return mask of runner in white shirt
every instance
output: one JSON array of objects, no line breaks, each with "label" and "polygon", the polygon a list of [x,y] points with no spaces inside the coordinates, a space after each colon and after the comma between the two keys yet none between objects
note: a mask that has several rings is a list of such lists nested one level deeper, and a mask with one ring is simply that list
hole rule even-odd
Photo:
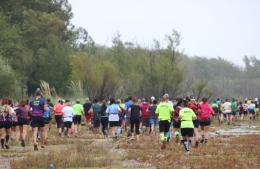
[{"label": "runner in white shirt", "polygon": [[62,110],[63,116],[64,128],[65,136],[69,136],[69,134],[71,134],[72,123],[73,121],[74,112],[72,107],[71,106],[71,102],[68,100],[66,100],[65,105]]},{"label": "runner in white shirt", "polygon": [[225,103],[223,104],[224,112],[225,115],[227,120],[228,125],[230,125],[230,124],[232,117],[232,106],[230,105],[232,105],[228,98],[227,98]]}]

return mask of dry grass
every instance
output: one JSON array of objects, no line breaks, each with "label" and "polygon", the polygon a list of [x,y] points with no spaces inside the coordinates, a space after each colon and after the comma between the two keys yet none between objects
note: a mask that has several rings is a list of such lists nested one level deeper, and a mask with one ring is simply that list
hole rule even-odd
[{"label": "dry grass", "polygon": [[113,164],[112,163],[115,157],[110,154],[110,150],[108,144],[92,144],[90,146],[89,142],[78,142],[74,145],[68,146],[69,147],[64,147],[60,150],[55,148],[50,151],[44,151],[33,153],[28,154],[26,158],[22,160],[18,161],[12,161],[12,169],[20,169],[41,168],[47,168],[48,164],[52,163],[56,164],[60,168],[73,168],[100,167],[107,167],[111,168]]},{"label": "dry grass", "polygon": [[130,144],[125,144],[120,147],[127,149],[127,155],[124,157],[127,159],[136,159],[143,162],[152,164],[158,168],[184,168],[205,169],[209,168],[213,169],[240,168],[248,168],[252,169],[256,168],[260,168],[260,135],[250,135],[252,136],[229,137],[222,137],[211,139],[208,145],[201,145],[198,149],[193,149],[190,155],[185,154],[182,145],[174,143],[170,143],[167,148],[167,150],[161,151],[158,142],[156,138],[152,139],[148,137],[143,137],[142,142],[139,143],[133,142]]}]

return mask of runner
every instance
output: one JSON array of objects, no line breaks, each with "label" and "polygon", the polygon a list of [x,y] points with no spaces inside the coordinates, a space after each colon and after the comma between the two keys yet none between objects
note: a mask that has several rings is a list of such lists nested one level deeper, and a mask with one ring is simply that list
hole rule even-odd
[{"label": "runner", "polygon": [[74,112],[73,107],[72,109],[70,100],[66,100],[65,103],[65,105],[62,110],[63,115],[64,129],[64,135],[69,137],[72,132],[72,127]]},{"label": "runner", "polygon": [[54,111],[55,119],[57,125],[58,133],[58,134],[61,138],[62,132],[62,115],[63,103],[62,99],[59,99],[58,102],[54,107]]},{"label": "runner", "polygon": [[101,117],[101,105],[99,104],[97,99],[94,99],[94,103],[93,103],[91,108],[91,112],[93,112],[93,132],[94,134],[98,134],[100,125]]},{"label": "runner", "polygon": [[45,101],[47,101],[46,104],[47,104],[47,108],[44,112],[45,126],[45,134],[44,134],[46,142],[47,143],[48,136],[48,132],[50,129],[50,123],[52,114],[53,106],[51,103],[51,100],[49,98]]},{"label": "runner", "polygon": [[76,103],[73,107],[74,115],[73,120],[75,133],[78,134],[76,133],[80,133],[81,129],[81,124],[82,116],[84,111],[83,106],[84,105],[80,104],[80,99],[78,99],[77,98]]},{"label": "runner", "polygon": [[1,104],[0,117],[0,127],[1,141],[1,145],[2,149],[7,148],[5,149],[9,149],[9,141],[11,132],[10,130],[12,126],[12,119],[11,115],[14,115],[15,113],[9,104],[9,100],[7,99],[3,99]]},{"label": "runner", "polygon": [[184,108],[180,110],[179,118],[181,122],[181,132],[183,139],[182,141],[185,151],[189,153],[190,149],[189,148],[190,138],[193,137],[194,131],[194,122],[196,119],[196,115],[192,109],[188,108],[188,100],[184,100]]},{"label": "runner", "polygon": [[227,98],[225,103],[223,104],[224,112],[224,113],[226,117],[227,123],[228,125],[232,124],[232,115],[233,117],[232,112],[232,106],[231,101],[230,103],[228,98]]},{"label": "runner", "polygon": [[[18,118],[15,112],[14,114],[10,114],[12,123],[11,132],[11,140],[16,141],[20,140],[19,139],[19,135],[18,122]],[[10,98],[8,101],[8,105],[12,108],[12,111],[16,112],[14,111],[18,108],[18,104],[17,106],[14,106],[13,102]]]},{"label": "runner", "polygon": [[182,138],[180,134],[180,127],[181,123],[180,125],[179,114],[180,111],[183,107],[183,99],[181,98],[177,98],[177,103],[174,107],[173,120],[173,126],[174,130],[175,142],[178,143],[181,139],[182,141]]},{"label": "runner", "polygon": [[142,119],[141,124],[141,131],[144,133],[148,132],[148,129],[150,126],[149,122],[150,116],[149,108],[150,106],[147,99],[143,99],[143,101],[141,105],[140,106],[142,112],[141,115],[142,118],[140,119]]},{"label": "runner", "polygon": [[119,137],[118,132],[116,133],[118,127],[120,127],[119,121],[120,119],[119,120],[119,115],[121,111],[121,110],[118,104],[117,105],[114,98],[111,98],[110,100],[110,104],[107,108],[106,113],[108,114],[109,120],[109,125],[111,129],[111,133],[113,138],[117,139]]},{"label": "runner", "polygon": [[165,94],[162,99],[162,102],[157,106],[156,113],[158,115],[159,123],[160,139],[162,143],[161,148],[161,149],[165,149],[166,148],[167,134],[169,131],[171,121],[171,117],[174,110],[172,105],[168,103],[168,96]]},{"label": "runner", "polygon": [[237,113],[237,106],[238,108],[237,102],[235,98],[233,98],[231,104],[232,113],[231,122],[232,123],[235,121]]},{"label": "runner", "polygon": [[131,132],[129,126],[130,128],[130,114],[129,116],[130,112],[126,111],[130,109],[129,108],[133,105],[132,97],[131,96],[126,100],[125,104],[125,108],[126,112],[125,113],[125,118],[124,116],[125,120],[125,131],[127,131],[127,136],[131,136]]},{"label": "runner", "polygon": [[138,100],[135,98],[133,101],[133,106],[132,104],[128,111],[130,112],[130,118],[131,134],[133,139],[134,137],[134,130],[135,128],[135,133],[137,141],[139,141],[139,137],[140,133],[139,129],[140,125],[140,118],[142,114],[141,109],[141,108],[138,103]]},{"label": "runner", "polygon": [[84,110],[84,114],[87,127],[89,130],[92,128],[92,120],[93,116],[91,112],[90,111],[90,110],[92,106],[92,102],[91,104],[90,100],[88,96],[86,99],[86,102],[83,106]]},{"label": "runner", "polygon": [[208,138],[208,130],[211,123],[211,118],[214,114],[214,112],[211,107],[208,103],[208,102],[207,98],[203,98],[201,104],[200,102],[201,113],[200,111],[198,119],[200,120],[200,124],[202,132],[202,138],[200,143],[202,143],[206,144],[208,140],[209,136]]},{"label": "runner", "polygon": [[102,101],[101,110],[101,119],[102,131],[104,138],[107,138],[108,136],[108,116],[106,112],[107,107],[107,103],[106,100],[104,100]]},{"label": "runner", "polygon": [[244,116],[244,110],[245,112],[243,105],[243,104],[240,100],[238,107],[238,109],[241,122],[242,121]]},{"label": "runner", "polygon": [[255,114],[256,105],[250,98],[248,106],[248,110],[250,117],[251,122],[253,120],[255,120],[256,115],[255,117],[256,113]]},{"label": "runner", "polygon": [[17,107],[16,112],[18,119],[18,124],[20,132],[20,136],[21,146],[24,147],[25,147],[25,140],[27,136],[28,130],[28,126],[30,121],[29,118],[29,106],[26,101],[21,101],[19,104],[18,109]]},{"label": "runner", "polygon": [[32,110],[32,118],[31,125],[33,129],[33,134],[34,146],[34,150],[37,151],[38,151],[38,143],[37,139],[38,127],[43,135],[42,138],[42,146],[41,146],[43,149],[46,142],[44,134],[45,134],[45,127],[44,120],[45,120],[43,116],[44,116],[44,111],[48,109],[45,99],[42,97],[41,92],[37,91],[34,98],[32,100],[29,105]]},{"label": "runner", "polygon": [[149,110],[150,114],[149,125],[150,123],[150,134],[155,134],[155,127],[157,124],[157,118],[155,112],[156,112],[157,104],[157,100],[153,99],[151,99],[152,103],[150,106]]},{"label": "runner", "polygon": [[[198,116],[201,112],[201,110],[200,105],[196,102],[195,98],[192,97],[190,101],[188,103],[188,108],[192,109],[196,116],[197,118]],[[199,144],[199,137],[200,137],[199,133],[199,129],[200,123],[198,118],[194,119],[196,120],[193,120],[194,127],[195,143],[195,147],[197,148]]]}]

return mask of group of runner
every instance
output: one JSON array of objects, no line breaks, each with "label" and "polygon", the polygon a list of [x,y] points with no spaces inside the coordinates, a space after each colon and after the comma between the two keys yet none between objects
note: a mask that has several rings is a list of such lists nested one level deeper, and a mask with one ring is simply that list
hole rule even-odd
[{"label": "group of runner", "polygon": [[[195,98],[192,97],[178,98],[172,101],[167,93],[159,100],[152,96],[149,100],[129,97],[125,100],[120,99],[116,100],[112,98],[108,100],[99,100],[95,99],[92,101],[87,97],[83,105],[80,99],[76,100],[75,105],[69,100],[59,99],[55,105],[52,104],[50,99],[45,99],[42,95],[39,89],[30,101],[22,101],[15,106],[10,99],[1,99],[0,122],[1,145],[2,149],[10,149],[9,142],[11,133],[19,133],[18,137],[21,142],[21,146],[25,147],[28,129],[30,124],[33,131],[34,150],[38,151],[39,137],[41,140],[41,148],[45,147],[48,136],[48,132],[53,116],[57,126],[57,137],[68,137],[72,135],[78,136],[81,132],[82,121],[84,120],[88,129],[92,131],[94,134],[98,134],[100,130],[106,139],[109,135],[115,139],[119,138],[124,131],[130,139],[140,140],[140,134],[155,135],[157,127],[159,126],[161,149],[165,149],[168,141],[172,138],[176,141],[182,143],[186,152],[190,152],[190,146],[194,141],[194,147],[198,147],[200,143],[207,144],[209,137],[208,131],[213,117],[217,117],[222,124],[224,117],[228,124],[232,124],[234,120],[238,120],[237,115],[239,114],[242,121],[245,115],[250,114],[250,119],[254,120],[259,111],[259,103],[258,99],[247,99],[243,103],[234,98],[230,103],[228,97],[224,102],[218,97],[211,106],[207,98],[203,98],[201,102],[197,102]],[[174,133],[173,138],[170,134]],[[19,125],[19,132],[17,132],[18,128]]]}]

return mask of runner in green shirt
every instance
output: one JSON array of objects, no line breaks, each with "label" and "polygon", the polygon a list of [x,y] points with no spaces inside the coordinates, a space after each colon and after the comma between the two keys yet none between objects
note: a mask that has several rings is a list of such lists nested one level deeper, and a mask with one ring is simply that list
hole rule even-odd
[{"label": "runner in green shirt", "polygon": [[81,121],[84,109],[83,111],[83,106],[84,105],[80,104],[80,100],[78,99],[77,98],[76,103],[73,107],[74,115],[73,120],[75,132],[76,133],[80,132],[81,128]]},{"label": "runner in green shirt", "polygon": [[162,102],[157,106],[155,114],[156,113],[157,117],[158,115],[159,122],[160,138],[162,142],[161,150],[166,148],[166,142],[167,138],[166,133],[169,131],[170,125],[172,114],[174,110],[172,105],[171,104],[167,102],[167,96],[164,95],[162,99]]},{"label": "runner in green shirt", "polygon": [[190,151],[189,148],[190,137],[193,137],[194,133],[194,127],[193,120],[196,120],[196,115],[192,109],[186,107],[188,106],[188,100],[184,100],[184,108],[180,110],[179,119],[180,117],[181,125],[181,133],[183,138],[182,142],[184,146],[184,150],[185,148],[186,152],[188,152]]}]

